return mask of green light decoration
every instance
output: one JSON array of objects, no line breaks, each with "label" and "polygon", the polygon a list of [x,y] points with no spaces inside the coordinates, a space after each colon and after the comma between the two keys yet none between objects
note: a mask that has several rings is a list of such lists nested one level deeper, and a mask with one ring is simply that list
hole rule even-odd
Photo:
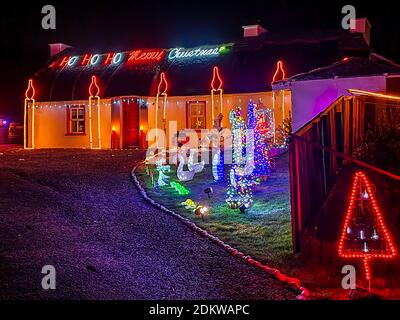
[{"label": "green light decoration", "polygon": [[191,192],[189,190],[184,187],[184,186],[177,182],[173,181],[171,183],[170,181],[170,186],[180,195],[187,195]]},{"label": "green light decoration", "polygon": [[163,171],[159,171],[159,177],[157,182],[159,187],[168,185],[169,176],[166,175]]},{"label": "green light decoration", "polygon": [[231,48],[231,45],[223,45],[219,47],[218,51],[220,55],[223,55],[229,53]]}]

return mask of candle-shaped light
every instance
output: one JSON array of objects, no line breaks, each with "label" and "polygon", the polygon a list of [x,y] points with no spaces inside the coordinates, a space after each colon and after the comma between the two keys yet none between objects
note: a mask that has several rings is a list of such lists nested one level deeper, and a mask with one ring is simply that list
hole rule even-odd
[{"label": "candle-shaped light", "polygon": [[[30,149],[34,149],[34,122],[35,96],[35,89],[33,85],[33,80],[29,78],[27,90],[25,92],[24,113],[24,149]],[[32,107],[32,118],[31,133],[32,147],[28,148],[27,139],[27,111],[29,103],[31,103]]]},{"label": "candle-shaped light", "polygon": [[[272,83],[286,79],[286,73],[284,67],[283,61],[279,60],[277,63],[276,68],[272,81]],[[276,135],[275,131],[276,127],[275,120],[275,91],[273,91],[272,103],[273,105],[273,112],[274,132],[274,137],[273,135],[274,145],[276,142]],[[284,129],[285,109],[285,91],[283,90],[282,111],[282,126]]]},{"label": "candle-shaped light", "polygon": [[97,78],[94,74],[91,78],[91,82],[89,88],[89,96],[92,97],[99,97],[100,89],[98,84],[97,83]]},{"label": "candle-shaped light", "polygon": [[219,95],[220,113],[222,116],[223,100],[223,83],[222,79],[220,75],[219,68],[216,66],[214,66],[213,71],[213,76],[211,82],[211,98],[212,126],[214,126],[215,117],[214,110],[214,97],[215,93],[218,93]]},{"label": "candle-shaped light", "polygon": [[[89,134],[90,148],[93,149],[101,149],[101,126],[100,115],[101,117],[100,110],[100,88],[97,82],[97,78],[94,74],[91,78],[91,84],[90,82],[88,93],[89,91]],[[98,113],[97,118],[98,124],[97,129],[98,127],[98,147],[96,148],[93,147],[93,142],[92,121],[92,108],[93,102],[94,100],[97,105],[97,109]]]},{"label": "candle-shaped light", "polygon": [[167,94],[168,84],[164,72],[162,72],[160,76],[160,81],[158,87],[158,93],[159,97],[160,95],[164,97],[163,114],[163,119],[165,122],[166,116],[166,110]]},{"label": "candle-shaped light", "polygon": [[156,99],[155,108],[155,127],[156,131],[155,133],[156,143],[157,149],[159,144],[158,137],[158,118],[159,100],[160,96],[164,97],[163,115],[164,131],[165,129],[166,110],[167,94],[168,85],[164,71],[160,75],[160,80],[157,89]]}]

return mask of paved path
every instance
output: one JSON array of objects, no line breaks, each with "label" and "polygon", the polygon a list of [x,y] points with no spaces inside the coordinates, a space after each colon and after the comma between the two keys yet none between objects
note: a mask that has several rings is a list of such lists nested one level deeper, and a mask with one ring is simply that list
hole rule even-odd
[{"label": "paved path", "polygon": [[[295,299],[295,294],[261,271],[229,255],[217,245],[195,233],[176,219],[150,206],[144,202],[129,179],[129,171],[140,154],[133,151],[108,152],[72,151],[26,151],[0,147],[0,299],[26,298],[69,299]],[[41,267],[48,264],[55,265],[57,273],[57,289],[53,291],[41,290]]]}]

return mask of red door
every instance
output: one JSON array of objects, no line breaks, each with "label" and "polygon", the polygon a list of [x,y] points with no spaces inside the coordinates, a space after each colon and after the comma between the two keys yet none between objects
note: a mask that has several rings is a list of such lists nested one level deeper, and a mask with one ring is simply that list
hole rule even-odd
[{"label": "red door", "polygon": [[124,144],[124,148],[128,148],[139,147],[139,107],[137,99],[129,99],[128,97],[125,103],[122,99],[123,119],[123,132],[124,136],[123,138]]}]

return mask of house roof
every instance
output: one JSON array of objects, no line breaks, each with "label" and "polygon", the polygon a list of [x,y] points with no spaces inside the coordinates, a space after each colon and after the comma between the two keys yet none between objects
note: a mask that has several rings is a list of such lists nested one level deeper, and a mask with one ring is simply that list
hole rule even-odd
[{"label": "house roof", "polygon": [[286,80],[287,81],[304,81],[326,79],[372,76],[387,74],[400,74],[400,66],[390,62],[390,61],[379,58],[375,55],[371,55],[371,58],[355,57],[346,58],[325,67],[314,69],[308,72],[297,74]]},{"label": "house roof", "polygon": [[240,93],[269,91],[278,60],[284,61],[287,75],[299,74],[329,64],[342,58],[347,55],[369,56],[370,50],[361,33],[354,33],[329,31],[319,32],[301,32],[282,34],[266,33],[257,37],[245,38],[235,42],[228,53],[210,57],[202,57],[183,59],[168,59],[169,49],[164,57],[156,63],[125,65],[114,67],[98,68],[66,68],[54,69],[49,66],[60,57],[82,55],[86,53],[76,48],[68,48],[50,59],[49,63],[43,68],[37,72],[34,79],[39,101],[75,100],[87,98],[91,75],[97,75],[102,89],[101,96],[108,97],[131,95],[146,96],[151,96],[155,95],[160,73],[165,71],[168,82],[168,95],[173,96],[209,94],[213,67],[218,66],[224,83],[223,88],[225,93]]}]

